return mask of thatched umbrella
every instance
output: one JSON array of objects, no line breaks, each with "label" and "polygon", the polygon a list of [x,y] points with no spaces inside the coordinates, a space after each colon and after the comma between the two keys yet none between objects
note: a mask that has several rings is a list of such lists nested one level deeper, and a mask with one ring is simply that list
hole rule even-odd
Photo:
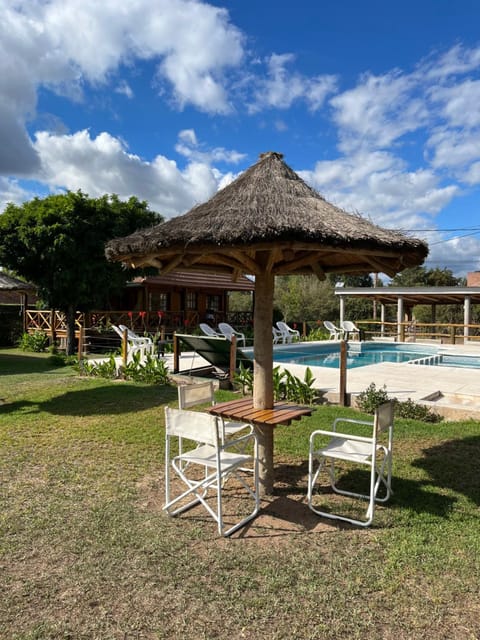
[{"label": "thatched umbrella", "polygon": [[124,262],[131,266],[154,266],[164,273],[177,269],[194,269],[255,275],[254,339],[254,406],[260,409],[273,407],[272,350],[272,327],[274,280],[275,275],[294,274],[314,274],[323,279],[328,272],[355,274],[383,272],[391,276],[405,268],[421,264],[429,252],[424,242],[377,226],[358,215],[352,215],[329,203],[297,175],[283,160],[282,154],[269,152],[261,155],[259,161],[207,202],[193,208],[187,213],[152,228],[141,230],[127,237],[113,240],[107,244],[106,254],[109,259]]}]

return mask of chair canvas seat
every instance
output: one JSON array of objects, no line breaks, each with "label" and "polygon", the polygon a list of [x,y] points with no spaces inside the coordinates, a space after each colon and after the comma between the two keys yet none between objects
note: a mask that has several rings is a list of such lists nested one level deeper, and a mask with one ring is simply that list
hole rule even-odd
[{"label": "chair canvas seat", "polygon": [[322,455],[327,455],[336,459],[349,461],[350,460],[359,462],[368,463],[372,458],[372,444],[368,442],[354,441],[342,438],[333,438],[328,445],[321,450]]},{"label": "chair canvas seat", "polygon": [[[211,468],[215,468],[217,464],[217,449],[210,445],[206,444],[198,447],[188,452],[182,454],[173,459],[205,466]],[[253,461],[253,457],[249,455],[236,452],[222,451],[219,460],[222,471],[242,466],[245,466]]]}]

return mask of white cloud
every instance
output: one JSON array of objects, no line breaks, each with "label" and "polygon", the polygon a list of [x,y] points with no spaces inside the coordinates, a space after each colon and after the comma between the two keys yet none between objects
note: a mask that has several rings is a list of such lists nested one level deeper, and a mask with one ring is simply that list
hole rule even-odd
[{"label": "white cloud", "polygon": [[414,84],[413,79],[399,72],[392,72],[380,77],[369,74],[364,75],[356,87],[332,98],[330,103],[334,109],[334,119],[339,128],[340,147],[346,154],[360,148],[385,148],[391,145],[399,138],[405,134],[416,130],[426,122],[428,112],[425,104],[413,96]]},{"label": "white cloud", "polygon": [[131,99],[135,96],[134,95],[132,88],[130,86],[125,80],[121,80],[120,82],[115,89],[115,92],[128,98]]},{"label": "white cloud", "polygon": [[55,136],[45,132],[39,132],[36,137],[35,147],[42,158],[42,179],[53,189],[60,187],[72,190],[81,189],[93,197],[98,197],[106,193],[114,193],[125,199],[133,195],[148,201],[151,208],[168,217],[183,213],[197,203],[207,200],[218,188],[220,181],[220,175],[207,165],[196,162],[190,162],[183,172],[178,168],[175,162],[159,155],[151,162],[144,162],[138,156],[129,153],[121,142],[107,133],[102,133],[93,139],[87,130],[70,135]]},{"label": "white cloud", "polygon": [[28,200],[33,196],[29,193],[19,184],[17,180],[9,179],[0,177],[0,212],[2,212],[8,203],[13,203],[19,205]]},{"label": "white cloud", "polygon": [[392,228],[418,228],[425,225],[425,218],[436,214],[451,201],[458,192],[458,187],[454,185],[441,186],[439,178],[431,171],[424,169],[413,171],[406,171],[403,161],[388,153],[376,152],[370,153],[361,153],[334,161],[317,163],[313,172],[302,172],[303,177],[323,194],[326,199],[351,212],[358,212],[371,218],[375,223]]},{"label": "white cloud", "polygon": [[192,161],[208,164],[209,165],[216,162],[231,164],[237,164],[246,157],[246,154],[232,150],[228,150],[222,147],[207,149],[206,146],[199,143],[195,132],[192,128],[180,132],[178,137],[179,141],[175,146],[175,150],[180,154]]},{"label": "white cloud", "polygon": [[429,234],[426,235],[430,235],[429,242],[430,252],[426,262],[427,268],[444,267],[451,269],[457,277],[465,276],[468,271],[480,270],[480,240],[474,236],[464,236],[460,235],[449,239],[442,238],[440,235],[433,237]]},{"label": "white cloud", "polygon": [[285,67],[294,61],[295,57],[291,54],[272,54],[267,61],[267,77],[258,79],[254,99],[249,109],[252,114],[267,108],[288,109],[295,101],[304,100],[312,111],[316,111],[324,104],[326,97],[336,89],[337,77],[330,75],[325,75],[309,78],[298,73],[290,73]]},{"label": "white cloud", "polygon": [[172,98],[182,107],[189,104],[209,113],[227,113],[231,110],[223,76],[226,69],[240,65],[243,57],[243,35],[230,23],[225,10],[194,0],[157,0],[153,4],[146,0],[64,0],[52,0],[48,3],[5,0],[0,25],[0,136],[2,143],[0,150],[0,172],[6,174],[33,173],[40,163],[25,130],[25,121],[35,115],[37,91],[42,86],[71,99],[82,100],[85,84],[97,87],[114,81],[114,89],[131,98],[132,90],[125,80],[116,78],[124,65],[130,65],[136,60],[150,60],[157,65],[157,76],[171,91]]},{"label": "white cloud", "polygon": [[467,48],[460,44],[457,44],[439,56],[433,56],[428,60],[422,62],[420,66],[421,72],[427,80],[440,81],[448,79],[454,75],[464,74],[476,69],[480,66],[480,48]]}]

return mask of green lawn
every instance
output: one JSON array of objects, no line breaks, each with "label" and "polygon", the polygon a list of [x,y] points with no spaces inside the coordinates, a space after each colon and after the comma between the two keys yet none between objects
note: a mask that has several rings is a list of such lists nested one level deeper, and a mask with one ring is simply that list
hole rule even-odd
[{"label": "green lawn", "polygon": [[[275,432],[277,490],[251,528],[228,540],[217,538],[215,524],[199,508],[173,520],[163,514],[163,404],[176,402],[176,388],[82,378],[69,368],[50,368],[46,356],[0,350],[0,636],[1,640],[66,639],[72,640],[235,639],[335,639],[339,638],[410,639],[480,639],[480,424],[473,421],[432,425],[397,419],[395,428],[393,497],[388,506],[377,508],[374,526],[365,531],[320,520],[306,508],[306,465],[309,433],[315,428],[326,427],[341,410],[335,407],[319,407],[312,417]],[[218,399],[232,397],[226,391]]]}]

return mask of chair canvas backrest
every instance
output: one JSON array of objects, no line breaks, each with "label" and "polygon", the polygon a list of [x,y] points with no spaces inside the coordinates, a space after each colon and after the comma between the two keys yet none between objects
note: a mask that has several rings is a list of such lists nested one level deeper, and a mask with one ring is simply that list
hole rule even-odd
[{"label": "chair canvas backrest", "polygon": [[187,409],[200,404],[214,404],[214,390],[212,381],[189,385],[178,385],[178,400],[180,409]]},{"label": "chair canvas backrest", "polygon": [[379,406],[375,411],[375,416],[374,420],[375,432],[377,435],[386,430],[390,428],[393,424],[393,401],[389,401]]},{"label": "chair canvas backrest", "polygon": [[218,447],[220,439],[218,429],[218,417],[201,412],[191,411],[187,411],[165,407],[165,427],[167,436],[175,436],[181,438],[185,438]]}]

